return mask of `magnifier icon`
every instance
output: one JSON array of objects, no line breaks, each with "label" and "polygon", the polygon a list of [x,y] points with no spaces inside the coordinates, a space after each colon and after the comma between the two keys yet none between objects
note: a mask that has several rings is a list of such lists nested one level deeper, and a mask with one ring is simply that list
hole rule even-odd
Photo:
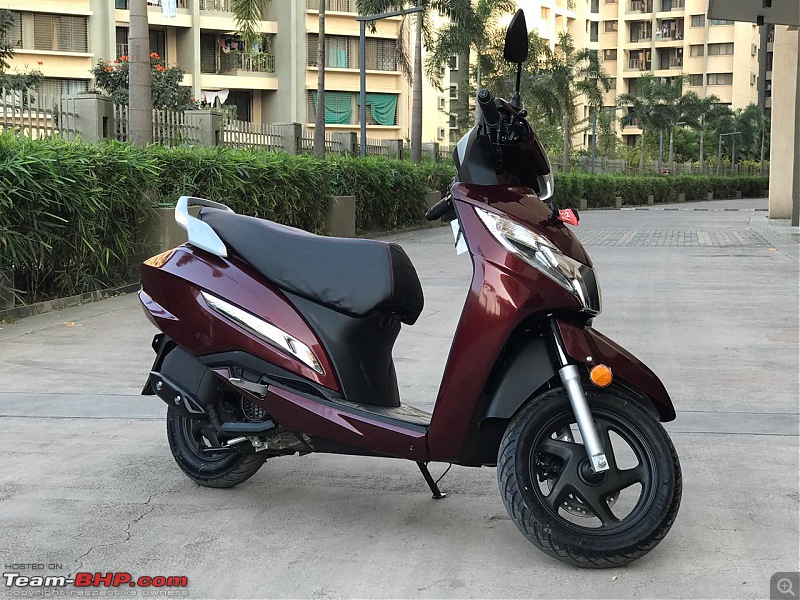
[{"label": "magnifier icon", "polygon": [[793,585],[792,581],[788,578],[782,578],[777,581],[776,587],[781,594],[792,596],[790,597],[794,598],[798,597],[793,591]]}]

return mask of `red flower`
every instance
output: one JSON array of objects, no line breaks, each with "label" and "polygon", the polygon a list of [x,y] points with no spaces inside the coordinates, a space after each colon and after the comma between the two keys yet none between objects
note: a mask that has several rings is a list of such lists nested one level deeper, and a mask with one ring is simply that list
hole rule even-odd
[{"label": "red flower", "polygon": [[150,58],[153,59],[158,59],[160,58],[158,53],[154,52],[153,51],[150,55]]},{"label": "red flower", "polygon": [[163,72],[166,70],[163,65],[159,65],[161,64],[157,65],[155,67],[158,72]]},{"label": "red flower", "polygon": [[127,61],[129,60],[129,56],[125,55],[123,56],[121,56],[119,60],[122,61]]},{"label": "red flower", "polygon": [[112,68],[109,66],[108,65],[105,69],[106,72],[112,72]]}]

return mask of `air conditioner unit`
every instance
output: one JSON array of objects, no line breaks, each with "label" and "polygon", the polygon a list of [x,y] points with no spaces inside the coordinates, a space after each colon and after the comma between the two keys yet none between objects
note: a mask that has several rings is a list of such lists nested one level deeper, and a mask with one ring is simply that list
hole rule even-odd
[{"label": "air conditioner unit", "polygon": [[756,85],[757,81],[757,76],[756,74],[751,72],[750,80],[750,84],[752,85]]},{"label": "air conditioner unit", "polygon": [[755,44],[751,44],[751,54],[752,56],[756,56],[758,52],[758,46]]},{"label": "air conditioner unit", "polygon": [[439,97],[438,95],[438,109],[441,110],[445,110],[446,108],[446,99],[445,97],[440,95]]},{"label": "air conditioner unit", "polygon": [[438,128],[437,129],[437,137],[440,141],[441,140],[445,139],[446,131],[444,127],[440,127]]}]

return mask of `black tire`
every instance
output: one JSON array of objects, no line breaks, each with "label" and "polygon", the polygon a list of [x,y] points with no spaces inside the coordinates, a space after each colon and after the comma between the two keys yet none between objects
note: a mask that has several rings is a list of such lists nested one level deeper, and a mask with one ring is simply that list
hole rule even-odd
[{"label": "black tire", "polygon": [[201,447],[212,445],[203,436],[201,422],[184,417],[177,410],[170,406],[167,413],[167,437],[175,461],[187,476],[201,486],[215,488],[230,488],[245,481],[255,474],[268,457],[266,452],[251,452],[245,453],[237,451],[212,454],[202,452]]},{"label": "black tire", "polygon": [[[605,392],[587,390],[586,395],[611,468],[605,476],[599,477],[591,473],[583,444],[563,440],[569,436],[565,427],[571,425],[570,432],[578,431],[565,389],[559,388],[545,393],[527,403],[509,425],[500,444],[497,469],[501,496],[512,521],[532,543],[547,554],[571,565],[590,568],[605,568],[625,565],[645,555],[664,538],[676,518],[680,503],[682,484],[679,460],[669,436],[652,413],[634,401]],[[618,468],[617,456],[626,454],[640,461],[631,469]],[[625,493],[627,498],[619,504],[633,503],[631,511],[622,517],[613,510]],[[615,433],[615,441],[611,442],[611,432]],[[636,485],[641,489],[636,499]]]}]

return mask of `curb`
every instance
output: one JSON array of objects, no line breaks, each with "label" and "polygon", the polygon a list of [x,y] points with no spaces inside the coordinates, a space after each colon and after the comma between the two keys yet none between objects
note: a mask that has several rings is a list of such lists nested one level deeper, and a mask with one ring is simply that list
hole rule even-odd
[{"label": "curb", "polygon": [[0,310],[0,320],[14,320],[46,313],[108,298],[119,295],[135,292],[140,288],[140,284],[138,282],[118,287],[95,291],[67,297],[49,300],[10,309]]}]

